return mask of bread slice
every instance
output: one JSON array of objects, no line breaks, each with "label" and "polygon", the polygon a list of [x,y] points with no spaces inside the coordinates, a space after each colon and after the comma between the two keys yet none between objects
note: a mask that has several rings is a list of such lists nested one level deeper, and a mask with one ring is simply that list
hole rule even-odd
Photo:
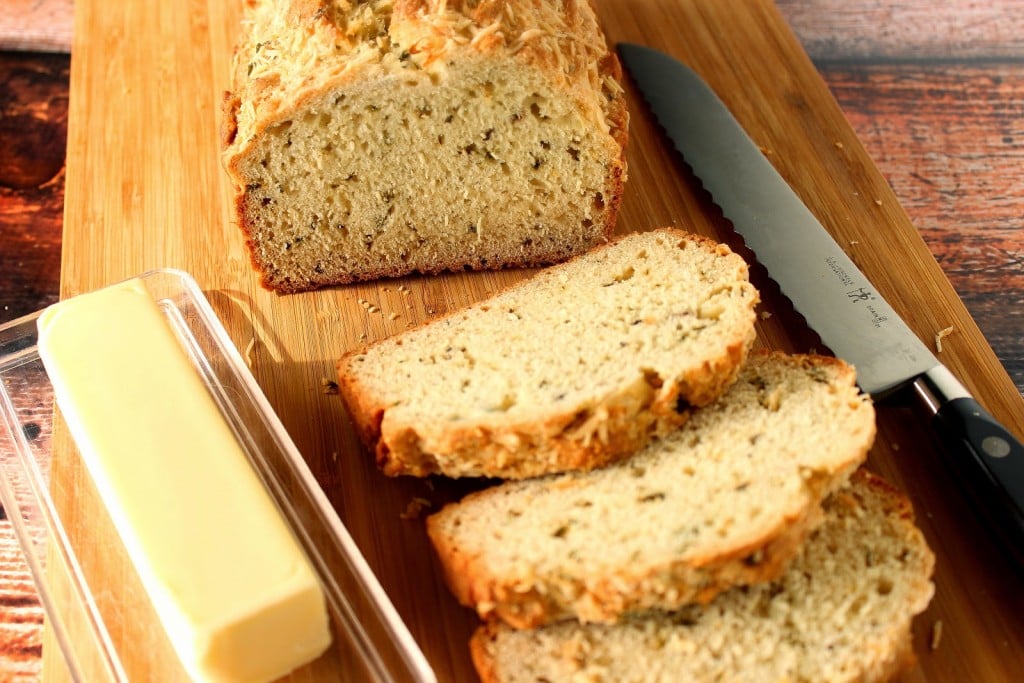
[{"label": "bread slice", "polygon": [[342,358],[337,366],[341,391],[361,436],[386,474],[473,476],[519,478],[566,470],[593,468],[632,454],[656,434],[666,433],[683,422],[692,405],[704,405],[718,396],[733,380],[754,339],[756,291],[749,283],[746,263],[725,246],[672,228],[631,234],[566,263],[548,269],[490,299]]},{"label": "bread slice", "polygon": [[612,234],[626,176],[627,111],[619,67],[587,0],[446,0],[377,0],[358,2],[295,0],[249,0],[224,111],[225,164],[236,189],[237,216],[264,286],[283,293],[348,282],[409,273],[548,264],[582,252]]},{"label": "bread slice", "polygon": [[704,606],[691,606],[675,612],[654,612],[633,616],[615,625],[564,622],[530,632],[495,624],[480,628],[470,640],[473,659],[484,683],[509,683],[545,681],[631,682],[722,681],[884,681],[914,662],[910,629],[912,619],[926,608],[935,590],[930,580],[935,558],[913,522],[909,501],[882,481],[861,470],[850,487],[835,494],[825,503],[825,520],[784,575],[772,583],[730,590]]},{"label": "bread slice", "polygon": [[755,352],[735,383],[719,401],[695,412],[681,429],[655,442],[630,459],[600,470],[503,484],[470,495],[428,518],[428,531],[455,597],[485,617],[497,616],[522,629],[568,617],[609,623],[627,612],[653,607],[672,608],[696,601],[706,601],[730,586],[768,580],[779,574],[820,519],[822,498],[843,484],[864,459],[876,433],[872,402],[856,388],[853,368],[840,361],[820,356],[792,356]]}]

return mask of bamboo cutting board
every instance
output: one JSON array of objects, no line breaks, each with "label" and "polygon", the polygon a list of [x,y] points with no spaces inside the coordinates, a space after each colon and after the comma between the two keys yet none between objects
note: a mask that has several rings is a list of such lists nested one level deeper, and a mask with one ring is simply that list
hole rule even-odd
[{"label": "bamboo cutting board", "polygon": [[[219,106],[240,15],[240,0],[187,0],[168,2],[77,0],[72,63],[61,293],[66,298],[157,267],[183,268],[198,280],[240,350],[245,350],[257,379],[441,680],[475,680],[465,646],[476,617],[453,602],[440,579],[420,520],[402,514],[415,496],[439,505],[460,492],[447,482],[384,478],[358,445],[337,396],[322,392],[322,380],[333,376],[333,361],[343,352],[479,298],[524,276],[524,272],[476,273],[373,283],[282,297],[260,290],[229,212],[230,189],[219,162]],[[806,55],[769,0],[603,0],[595,4],[610,41],[646,43],[682,58],[706,77],[809,206],[925,341],[952,324],[957,332],[944,343],[942,358],[990,409],[1016,432],[1024,435],[1024,402],[855,136]],[[897,398],[878,407],[879,436],[869,464],[911,495],[920,524],[938,557],[933,605],[915,622],[914,641],[920,665],[905,678],[912,681],[1009,680],[1023,668],[1024,608],[1018,576],[979,527],[910,402]],[[618,229],[622,232],[672,224],[741,246],[677,156],[671,153],[628,82],[632,118],[627,187]],[[140,679],[172,680],[173,663],[127,568],[116,566],[101,577],[100,600],[108,603],[112,633],[130,673]],[[65,457],[67,441],[55,440],[54,492],[71,534],[88,558],[103,556],[115,544],[81,472]],[[797,352],[822,347],[757,266],[752,276],[764,300],[758,345]],[[315,680],[315,673],[299,672],[295,680]]]}]

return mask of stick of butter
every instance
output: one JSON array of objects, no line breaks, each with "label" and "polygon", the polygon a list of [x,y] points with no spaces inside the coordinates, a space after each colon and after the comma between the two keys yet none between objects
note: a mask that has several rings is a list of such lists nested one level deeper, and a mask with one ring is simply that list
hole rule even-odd
[{"label": "stick of butter", "polygon": [[39,317],[39,352],[54,387],[56,401],[139,576],[185,669],[197,681],[269,681],[319,656],[331,642],[324,597],[314,571],[249,462],[238,441],[155,301],[141,280],[132,280],[49,306]]}]

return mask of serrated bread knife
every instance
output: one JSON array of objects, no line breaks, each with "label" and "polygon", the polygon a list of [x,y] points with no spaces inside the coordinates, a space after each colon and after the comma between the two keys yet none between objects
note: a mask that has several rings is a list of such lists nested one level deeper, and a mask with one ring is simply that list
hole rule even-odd
[{"label": "serrated bread knife", "polygon": [[788,185],[710,87],[695,72],[671,56],[641,45],[618,44],[618,53],[654,115],[684,159],[781,290],[834,353],[856,367],[859,387],[877,399],[910,384],[933,416],[932,421],[957,470],[973,480],[971,491],[997,533],[1011,544],[1010,551],[1020,559],[1024,554],[1024,445],[984,409],[896,313]]}]

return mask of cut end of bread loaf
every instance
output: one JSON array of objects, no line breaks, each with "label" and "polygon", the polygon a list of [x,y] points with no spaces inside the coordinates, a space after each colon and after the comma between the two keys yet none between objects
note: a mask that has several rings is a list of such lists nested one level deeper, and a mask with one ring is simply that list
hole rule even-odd
[{"label": "cut end of bread loaf", "polygon": [[446,3],[321,3],[323,11],[304,15],[300,3],[262,0],[250,13],[249,30],[238,52],[233,93],[226,108],[227,166],[238,190],[237,209],[253,261],[267,287],[283,293],[407,273],[541,265],[561,261],[606,239],[613,229],[625,179],[626,112],[618,66],[587,3],[481,3],[450,0]]},{"label": "cut end of bread loaf", "polygon": [[637,613],[615,626],[566,622],[534,630],[517,630],[495,623],[480,628],[471,640],[471,653],[483,681],[490,683],[583,680],[599,683],[749,680],[863,682],[885,681],[913,662],[910,628],[914,616],[925,610],[935,590],[931,578],[935,558],[913,522],[909,502],[879,478],[858,471],[851,486],[832,495],[825,505],[825,520],[783,576],[767,585],[732,589],[705,606],[691,606],[678,611]]},{"label": "cut end of bread loaf", "polygon": [[753,342],[757,291],[749,284],[746,263],[722,245],[671,228],[627,235],[565,263],[551,267],[488,300],[344,357],[338,365],[340,391],[363,439],[387,474],[470,476],[520,478],[561,471],[590,469],[629,456],[652,438],[682,424],[693,407],[712,401],[732,383]]},{"label": "cut end of bread loaf", "polygon": [[428,518],[428,530],[454,595],[485,618],[496,616],[517,627],[528,628],[565,618],[611,622],[632,611],[706,601],[730,586],[768,581],[780,573],[821,519],[821,500],[842,485],[865,458],[875,436],[874,412],[869,398],[857,390],[853,368],[833,358],[754,353],[736,382],[717,402],[694,412],[687,423],[628,459],[599,470],[503,484],[478,492]]}]

